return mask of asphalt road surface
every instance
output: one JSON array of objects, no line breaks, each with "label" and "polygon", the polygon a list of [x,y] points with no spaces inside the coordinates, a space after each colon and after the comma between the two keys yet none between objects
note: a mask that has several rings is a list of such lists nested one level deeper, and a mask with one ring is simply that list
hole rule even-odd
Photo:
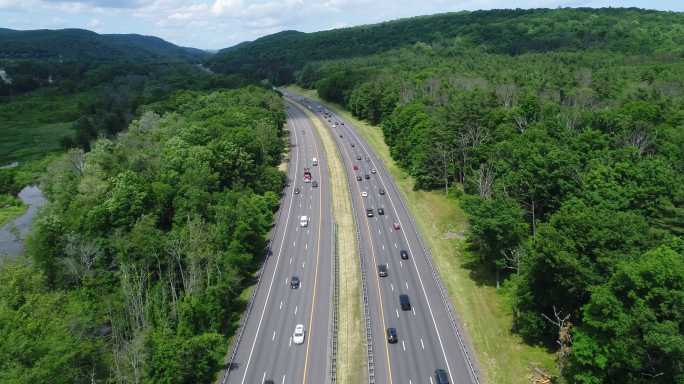
[{"label": "asphalt road surface", "polygon": [[[272,237],[271,252],[263,268],[257,293],[232,365],[225,383],[253,384],[271,380],[278,384],[317,384],[330,382],[329,373],[329,334],[331,314],[333,235],[330,190],[326,159],[311,122],[303,111],[288,102],[287,109],[291,146],[288,174],[289,184],[285,190],[277,222]],[[303,324],[305,328],[304,344],[296,345],[292,338],[296,324]],[[318,188],[303,182],[303,173],[305,166],[311,170],[313,181],[318,181]],[[292,276],[299,276],[301,283],[299,289],[291,289],[290,282]],[[300,226],[300,216],[306,216],[310,219],[307,227]],[[312,161],[314,157],[318,159],[318,166],[313,166]],[[299,195],[294,193],[295,186],[300,189]]]},{"label": "asphalt road surface", "polygon": [[[376,383],[436,384],[435,369],[442,369],[447,372],[451,383],[475,383],[476,379],[465,351],[465,346],[454,326],[426,254],[419,241],[417,231],[402,200],[400,193],[383,164],[356,132],[352,125],[316,102],[294,95],[288,95],[304,104],[319,116],[332,132],[341,151],[351,187],[361,239],[360,246],[368,278],[368,295],[371,311]],[[398,343],[387,344],[386,330],[389,326],[397,329]],[[399,294],[408,294],[412,309],[403,311],[399,302]],[[379,277],[377,270],[378,264],[388,264],[388,277]],[[399,253],[403,250],[408,253],[408,260],[402,260]],[[373,209],[373,216],[369,217],[366,211],[369,207]],[[384,215],[378,215],[378,208],[384,209]]]}]

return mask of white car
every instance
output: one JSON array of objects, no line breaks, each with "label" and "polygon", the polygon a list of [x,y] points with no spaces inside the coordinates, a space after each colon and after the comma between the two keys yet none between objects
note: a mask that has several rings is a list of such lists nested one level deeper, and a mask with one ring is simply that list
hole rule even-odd
[{"label": "white car", "polygon": [[374,167],[372,170],[371,168],[371,173],[375,174],[377,171]]},{"label": "white car", "polygon": [[304,324],[297,324],[294,331],[293,336],[293,342],[296,344],[303,344],[305,336]]},{"label": "white car", "polygon": [[302,227],[306,227],[308,226],[309,218],[306,216],[301,216],[300,219],[300,226]]},{"label": "white car", "polygon": [[363,197],[367,197],[368,195],[369,194],[365,191],[363,191],[362,193],[361,191],[361,196]]}]

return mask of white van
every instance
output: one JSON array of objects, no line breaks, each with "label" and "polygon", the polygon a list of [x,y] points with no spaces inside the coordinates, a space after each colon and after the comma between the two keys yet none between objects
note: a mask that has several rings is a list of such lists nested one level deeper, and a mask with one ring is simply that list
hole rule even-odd
[{"label": "white van", "polygon": [[315,156],[312,160],[312,162],[313,166],[317,166],[318,165],[318,161],[316,157]]},{"label": "white van", "polygon": [[309,220],[307,216],[301,216],[300,221],[300,226],[303,227],[307,227],[308,225]]}]

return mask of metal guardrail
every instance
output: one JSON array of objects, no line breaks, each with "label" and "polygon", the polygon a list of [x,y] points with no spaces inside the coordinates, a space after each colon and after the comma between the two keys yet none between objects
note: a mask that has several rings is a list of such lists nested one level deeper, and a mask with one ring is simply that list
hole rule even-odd
[{"label": "metal guardrail", "polygon": [[[433,277],[437,284],[441,299],[449,317],[450,322],[455,333],[469,369],[469,373],[472,379],[475,384],[480,384],[479,371],[471,356],[472,354],[468,345],[465,341],[461,327],[453,306],[448,298],[448,291],[444,286],[435,266],[432,260],[432,253],[424,242],[414,218],[407,206],[404,196],[393,181],[390,179],[389,185],[394,189],[395,195],[399,196],[399,200],[413,227],[420,245],[424,252]],[[364,306],[366,313],[366,319],[367,337],[372,340],[372,335],[370,325],[370,315],[368,311],[368,300],[366,288],[365,273],[365,269],[363,265],[363,259],[359,246],[359,251],[361,258],[361,268],[364,293],[363,292]],[[347,125],[353,130],[357,139],[366,149],[366,153],[375,158],[374,162],[378,167],[382,167],[384,174],[390,175],[383,162],[369,149],[369,145],[364,140],[360,140],[359,134],[357,133],[352,124]],[[372,341],[368,342],[369,352],[369,383],[374,383],[374,374],[371,382],[371,373],[374,369],[372,362]],[[359,233],[357,227],[357,239],[359,239]],[[337,119],[342,120],[339,115]],[[353,198],[352,205],[354,205]]]},{"label": "metal guardrail", "polygon": [[330,383],[335,384],[337,381],[337,362],[338,340],[339,307],[339,250],[338,227],[337,223],[333,223],[333,243],[334,241],[332,266],[333,272],[333,282],[332,303],[333,303],[331,323],[332,323],[332,329],[330,330],[331,340],[330,373]]},{"label": "metal guardrail", "polygon": [[[364,309],[364,313],[366,333],[367,366],[368,372],[368,380],[369,384],[375,384],[375,371],[374,356],[373,343],[372,322],[369,305],[367,282],[366,269],[364,264],[365,258],[363,253],[360,248],[360,233],[357,226],[356,232],[359,255],[359,260],[361,268],[362,288],[362,297]],[[356,218],[354,220],[356,223]]]},{"label": "metal guardrail", "polygon": [[[420,233],[419,228],[405,201],[405,197],[392,180],[388,183],[393,190],[396,196],[398,196],[402,207],[407,214],[416,233],[416,237],[424,253],[433,278],[437,284],[441,299],[448,315],[450,322],[455,333],[469,369],[469,373],[472,379],[475,384],[480,384],[479,374],[479,369],[473,361],[470,349],[463,336],[464,332],[462,330],[458,319],[452,304],[449,298],[448,292],[442,281],[432,260],[432,253],[425,244]],[[373,160],[377,167],[383,167],[382,171],[386,175],[391,175],[382,161],[369,150],[369,145],[358,137],[358,133],[355,132],[358,141],[365,146],[368,154],[374,157]],[[353,127],[350,123],[348,127]]]},{"label": "metal guardrail", "polygon": [[[251,294],[246,311],[243,314],[239,323],[238,330],[234,339],[230,356],[226,364],[225,372],[220,382],[222,384],[226,383],[230,374],[238,350],[244,334],[246,322],[251,314],[256,296],[260,288],[262,280],[262,275],[272,254],[272,244],[278,233],[278,227],[283,209],[282,210],[283,204],[281,203],[276,214],[274,229],[268,241],[266,248],[264,261],[256,274],[257,282]],[[287,185],[290,184],[288,179]],[[286,198],[284,195],[282,199]]]},{"label": "metal guardrail", "polygon": [[437,285],[443,304],[446,309],[452,326],[454,330],[465,358],[472,379],[475,384],[480,384],[479,374],[479,370],[471,357],[471,352],[467,343],[465,342],[458,318],[451,302],[449,299],[448,292],[442,281],[432,260],[432,254],[428,247],[426,246],[418,229],[418,227],[405,202],[403,195],[392,182],[392,186],[397,194],[404,210],[408,213],[408,217],[416,231],[417,238],[424,252],[433,277]]},{"label": "metal guardrail", "polygon": [[[361,238],[356,215],[356,205],[353,198],[351,198],[352,216],[356,230],[357,248],[359,256],[359,262],[361,274],[362,286],[362,290],[361,290],[364,309],[364,315],[366,334],[367,369],[368,373],[368,384],[375,384],[375,368],[373,343],[372,320],[370,312],[368,293],[368,287],[365,264],[365,256],[361,249]],[[350,198],[352,195],[353,197],[348,175],[347,174],[346,183]],[[338,151],[341,151],[339,143],[335,140]]]},{"label": "metal guardrail", "polygon": [[[352,217],[356,231],[357,249],[359,256],[359,262],[361,274],[362,286],[361,292],[364,309],[364,316],[366,332],[366,344],[367,360],[368,384],[375,384],[375,370],[373,344],[372,327],[372,321],[370,313],[367,284],[366,269],[364,264],[365,260],[364,254],[361,250],[361,242],[357,219],[355,214],[356,210],[356,206],[353,198],[351,198],[352,213]],[[345,171],[347,189],[350,197],[353,196],[349,178]],[[333,139],[336,145],[336,149],[341,159],[342,155],[340,144],[336,138]],[[320,116],[316,115],[327,129],[327,124]]]},{"label": "metal guardrail", "polygon": [[[271,255],[271,248],[272,240],[269,240],[267,247],[266,256],[263,264],[257,273],[257,283],[251,294],[246,311],[243,314],[241,318],[236,336],[233,341],[232,349],[229,360],[228,359],[225,372],[221,381],[221,384],[225,384],[229,376],[241,341],[245,330],[245,326],[253,308],[255,299],[261,285],[261,276]],[[278,210],[276,223],[279,222],[281,209]],[[275,231],[273,236],[276,235]]]}]

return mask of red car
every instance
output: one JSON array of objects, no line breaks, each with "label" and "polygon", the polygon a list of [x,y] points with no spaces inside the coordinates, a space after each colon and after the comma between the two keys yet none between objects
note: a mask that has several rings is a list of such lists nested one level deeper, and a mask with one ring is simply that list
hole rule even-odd
[{"label": "red car", "polygon": [[358,166],[357,165],[353,165],[353,170],[358,170]]},{"label": "red car", "polygon": [[399,222],[394,222],[393,224],[393,228],[396,230],[400,230],[400,226]]}]

